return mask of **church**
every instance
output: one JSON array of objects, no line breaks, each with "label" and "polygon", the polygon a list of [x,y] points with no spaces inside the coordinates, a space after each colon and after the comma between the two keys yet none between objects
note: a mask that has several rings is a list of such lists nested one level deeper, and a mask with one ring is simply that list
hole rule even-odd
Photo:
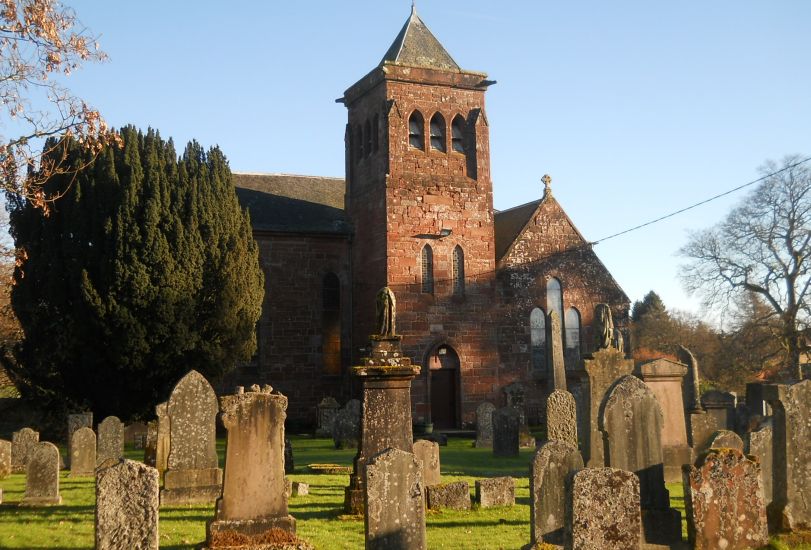
[{"label": "church", "polygon": [[479,403],[505,404],[505,392],[519,384],[525,394],[525,416],[530,423],[538,421],[549,384],[547,369],[548,315],[554,310],[562,321],[567,384],[579,402],[586,379],[581,359],[592,351],[594,305],[608,303],[619,331],[627,330],[630,301],[553,196],[551,177],[543,176],[537,200],[502,211],[494,210],[490,171],[489,124],[484,97],[491,82],[484,73],[461,69],[412,8],[412,13],[378,65],[345,91],[341,99],[348,112],[345,136],[345,178],[237,173],[233,175],[240,203],[249,210],[265,276],[266,291],[261,319],[257,326],[258,349],[253,359],[229,376],[228,384],[268,383],[289,397],[288,424],[299,428],[315,424],[317,403],[329,395],[342,402],[359,395],[359,384],[350,371],[364,353],[375,322],[375,295],[383,286],[391,287],[397,299],[397,331],[402,337],[404,354],[423,369],[412,385],[412,416],[417,428],[456,429],[472,426]]}]

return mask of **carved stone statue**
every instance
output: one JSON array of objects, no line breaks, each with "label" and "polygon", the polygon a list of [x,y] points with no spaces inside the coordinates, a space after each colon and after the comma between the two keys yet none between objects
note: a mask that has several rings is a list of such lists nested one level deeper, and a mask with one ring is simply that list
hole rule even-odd
[{"label": "carved stone statue", "polygon": [[607,349],[612,347],[614,335],[614,326],[611,311],[607,304],[601,303],[596,305],[595,310],[594,321],[595,351],[602,349]]},{"label": "carved stone statue", "polygon": [[625,348],[624,343],[624,338],[622,332],[619,328],[614,328],[614,347],[623,353]]},{"label": "carved stone statue", "polygon": [[396,301],[393,291],[388,287],[384,287],[377,293],[376,302],[376,321],[377,335],[381,337],[390,338],[396,335],[395,327],[396,317]]}]

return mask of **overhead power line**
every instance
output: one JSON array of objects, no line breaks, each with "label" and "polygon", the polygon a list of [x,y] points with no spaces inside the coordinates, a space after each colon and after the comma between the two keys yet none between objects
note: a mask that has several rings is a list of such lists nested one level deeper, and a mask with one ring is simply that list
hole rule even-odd
[{"label": "overhead power line", "polygon": [[766,179],[798,166],[811,160],[811,156],[784,167],[774,172],[765,175],[759,178],[714,196],[694,204],[649,221],[644,223],[594,241],[590,244],[595,245],[610,239],[632,232],[651,225],[672,217],[730,194],[747,187],[761,182]]}]

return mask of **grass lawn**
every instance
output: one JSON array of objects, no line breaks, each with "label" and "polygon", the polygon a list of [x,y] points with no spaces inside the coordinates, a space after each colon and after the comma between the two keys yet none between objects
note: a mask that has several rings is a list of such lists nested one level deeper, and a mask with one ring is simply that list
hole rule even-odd
[{"label": "grass lawn", "polygon": [[[516,477],[516,506],[507,508],[474,509],[468,512],[444,511],[427,513],[428,547],[432,549],[518,549],[529,542],[529,498],[528,475],[532,450],[522,450],[519,457],[494,459],[490,449],[473,449],[471,440],[451,438],[448,446],[440,448],[443,482],[466,480],[473,491],[474,479],[507,475]],[[0,482],[4,492],[4,502],[0,507],[0,548],[37,549],[86,549],[93,548],[94,478],[70,478],[63,471],[60,483],[63,505],[55,507],[35,509],[16,507],[24,492],[25,475],[13,475]],[[333,450],[331,440],[293,437],[292,441],[297,472],[289,476],[292,480],[310,483],[310,495],[290,498],[290,513],[297,519],[297,534],[322,550],[363,548],[363,522],[361,518],[343,516],[343,490],[348,482],[348,475],[309,474],[305,465],[313,463],[332,463],[351,465],[354,450]],[[205,540],[205,522],[213,518],[213,505],[163,508],[160,513],[160,531],[161,549],[190,549]],[[811,550],[811,539],[795,538],[775,541],[771,547],[777,550]],[[672,505],[684,513],[684,503],[681,485],[669,485]],[[143,451],[127,449],[127,458],[141,460]],[[218,446],[222,463],[223,441]]]}]

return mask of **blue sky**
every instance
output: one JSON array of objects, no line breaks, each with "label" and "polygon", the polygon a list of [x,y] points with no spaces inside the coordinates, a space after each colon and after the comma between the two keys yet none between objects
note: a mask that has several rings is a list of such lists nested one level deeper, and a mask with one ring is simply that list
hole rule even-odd
[{"label": "blue sky", "polygon": [[[497,82],[487,93],[495,208],[504,209],[537,199],[542,192],[541,175],[550,173],[554,193],[586,238],[594,241],[757,178],[761,162],[795,153],[811,156],[811,74],[809,70],[811,3],[804,0],[746,1],[515,1],[511,2],[419,0],[418,13],[462,68],[486,72]],[[80,20],[97,34],[110,62],[86,67],[67,80],[72,89],[101,111],[112,125],[153,126],[180,145],[193,138],[205,145],[219,144],[229,159],[233,170],[343,176],[345,108],[333,100],[378,63],[409,14],[410,0],[257,2],[169,1],[106,2],[71,0]],[[686,297],[676,276],[683,259],[676,255],[690,231],[715,224],[744,193],[738,193],[656,225],[600,244],[594,248],[633,302],[654,288],[670,308],[697,309],[697,300]]]}]

